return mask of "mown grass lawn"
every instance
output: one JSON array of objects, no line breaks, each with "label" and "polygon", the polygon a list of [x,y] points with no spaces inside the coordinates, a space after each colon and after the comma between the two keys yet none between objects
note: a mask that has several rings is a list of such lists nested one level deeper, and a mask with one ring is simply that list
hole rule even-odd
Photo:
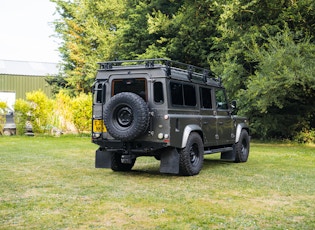
[{"label": "mown grass lawn", "polygon": [[158,173],[160,163],[153,158],[139,158],[132,172],[124,173],[115,173],[108,169],[94,169],[94,154],[97,146],[90,143],[90,139],[86,137],[0,137],[0,229],[149,229],[315,229],[315,147],[301,145],[252,143],[249,161],[243,164],[237,164],[219,161],[219,155],[206,156],[203,169],[199,175],[192,177],[173,176]]}]

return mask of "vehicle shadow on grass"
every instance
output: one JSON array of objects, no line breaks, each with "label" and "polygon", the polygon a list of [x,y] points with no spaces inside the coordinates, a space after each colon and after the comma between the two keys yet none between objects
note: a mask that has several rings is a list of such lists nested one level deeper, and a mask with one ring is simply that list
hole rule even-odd
[{"label": "vehicle shadow on grass", "polygon": [[[140,165],[136,165],[136,166],[132,171],[126,172],[118,172],[123,175],[133,176],[154,177],[158,177],[162,178],[167,177],[177,177],[182,175],[174,174],[160,173],[159,170],[159,163],[158,161],[155,163],[151,163]],[[217,168],[227,167],[231,167],[233,164],[233,162],[224,160],[216,159],[209,159],[205,158],[203,164],[201,171],[205,170],[209,170]]]},{"label": "vehicle shadow on grass", "polygon": [[218,159],[204,159],[203,167],[202,170],[210,170],[222,168],[231,167],[234,165],[233,161],[222,160]]}]

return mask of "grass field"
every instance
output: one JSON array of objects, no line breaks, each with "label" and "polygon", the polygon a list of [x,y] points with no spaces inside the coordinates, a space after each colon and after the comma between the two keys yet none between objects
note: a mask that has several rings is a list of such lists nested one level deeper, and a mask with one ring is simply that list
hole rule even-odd
[{"label": "grass field", "polygon": [[86,137],[0,137],[0,162],[1,166],[0,183],[0,229],[311,229],[315,229],[315,147],[302,145],[252,143],[249,161],[243,164],[236,164],[219,161],[219,155],[206,156],[203,169],[199,175],[192,177],[173,176],[158,173],[160,163],[153,158],[138,158],[133,171],[126,173],[115,173],[108,169],[94,169],[94,156],[97,146],[90,143],[90,139]]}]

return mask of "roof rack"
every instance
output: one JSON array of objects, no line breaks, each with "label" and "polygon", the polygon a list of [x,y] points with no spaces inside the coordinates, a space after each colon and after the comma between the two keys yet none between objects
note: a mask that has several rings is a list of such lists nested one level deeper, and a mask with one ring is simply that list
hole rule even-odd
[{"label": "roof rack", "polygon": [[188,80],[191,81],[193,76],[195,76],[200,77],[203,82],[206,83],[208,78],[217,81],[221,84],[221,80],[220,78],[216,78],[215,74],[209,69],[201,68],[193,65],[187,64],[181,62],[173,61],[168,59],[160,58],[156,58],[158,59],[153,59],[133,60],[129,60],[109,61],[97,63],[100,65],[100,69],[103,70],[112,70],[114,65],[115,66],[127,66],[144,65],[145,68],[155,68],[155,64],[161,64],[165,66],[166,70],[166,75],[170,77],[172,73],[172,69],[186,73],[187,75]]}]

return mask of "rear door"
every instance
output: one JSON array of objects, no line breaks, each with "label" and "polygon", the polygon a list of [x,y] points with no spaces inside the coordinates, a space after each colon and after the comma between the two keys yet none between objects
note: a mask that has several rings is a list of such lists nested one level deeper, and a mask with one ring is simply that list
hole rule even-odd
[{"label": "rear door", "polygon": [[148,101],[147,83],[147,79],[148,75],[146,74],[131,74],[131,76],[129,75],[120,75],[114,76],[117,78],[112,79],[111,86],[112,86],[111,95],[112,96],[122,92],[130,92],[138,95],[144,99],[146,101]]},{"label": "rear door", "polygon": [[93,113],[92,120],[93,118],[92,127],[92,132],[95,133],[99,133],[106,132],[106,128],[103,122],[103,106],[105,102],[106,98],[106,82],[104,81],[98,81],[94,83],[93,88],[93,102],[92,109]]}]

